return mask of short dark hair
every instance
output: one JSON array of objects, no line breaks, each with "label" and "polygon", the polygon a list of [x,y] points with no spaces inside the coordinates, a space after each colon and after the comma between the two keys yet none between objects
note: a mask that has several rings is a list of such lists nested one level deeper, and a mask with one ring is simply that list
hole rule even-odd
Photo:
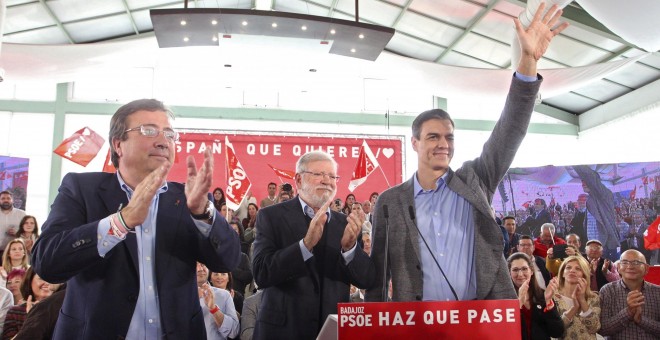
[{"label": "short dark hair", "polygon": [[423,112],[417,116],[414,120],[412,124],[412,134],[415,139],[420,140],[421,128],[424,122],[432,119],[449,120],[452,126],[455,127],[454,121],[451,118],[449,114],[445,111],[441,109],[434,109],[428,110]]},{"label": "short dark hair", "polygon": [[531,240],[533,243],[533,238],[531,236],[527,235],[521,235],[519,239],[519,240],[523,240],[523,239],[527,240]]},{"label": "short dark hair", "polygon": [[514,220],[515,223],[515,218],[514,216],[507,216],[503,218],[502,221],[504,224],[504,221],[509,220],[507,219],[511,219]]},{"label": "short dark hair", "polygon": [[6,191],[2,191],[0,192],[0,196],[2,195],[6,195],[4,194],[11,196],[13,199],[13,194],[9,191],[8,191],[4,190]]},{"label": "short dark hair", "polygon": [[139,99],[128,103],[120,107],[114,114],[111,119],[110,124],[109,139],[111,154],[111,159],[114,166],[118,169],[119,163],[119,156],[114,148],[113,142],[114,138],[123,141],[127,139],[127,134],[125,131],[130,127],[127,127],[126,122],[127,118],[132,114],[138,111],[142,110],[154,112],[155,111],[164,111],[174,120],[174,115],[162,102],[155,99]]},{"label": "short dark hair", "polygon": [[277,184],[273,182],[269,182],[271,183],[268,183],[267,187],[271,187],[269,186],[273,185],[277,187]]}]

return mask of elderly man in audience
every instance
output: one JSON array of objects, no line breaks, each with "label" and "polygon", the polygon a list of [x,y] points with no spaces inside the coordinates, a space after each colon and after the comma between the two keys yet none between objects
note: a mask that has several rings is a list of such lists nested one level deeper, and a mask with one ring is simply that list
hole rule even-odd
[{"label": "elderly man in audience", "polygon": [[640,340],[649,339],[658,339],[660,332],[660,286],[644,281],[644,276],[648,273],[649,267],[643,254],[637,250],[631,249],[622,253],[618,266],[618,271],[622,278],[618,281],[606,284],[600,291],[600,295],[602,307],[601,316],[601,329],[599,333],[611,339],[636,339]]},{"label": "elderly man in audience", "polygon": [[580,255],[586,258],[586,254],[581,254],[579,251],[581,244],[579,236],[576,234],[568,234],[566,237],[567,246],[565,250],[565,256],[555,256],[553,246],[547,250],[546,264],[546,268],[550,273],[553,277],[557,275],[559,268],[565,257],[569,256]]},{"label": "elderly man in audience", "polygon": [[207,339],[221,339],[234,338],[239,334],[240,328],[239,320],[230,293],[223,289],[213,287],[208,283],[209,272],[207,267],[203,264],[198,262],[196,273],[199,297],[206,329],[206,335]]},{"label": "elderly man in audience", "polygon": [[555,226],[551,223],[546,223],[541,226],[540,236],[534,240],[534,255],[539,256],[545,259],[547,255],[547,250],[555,245],[566,244],[565,240],[555,236]]},{"label": "elderly man in audience", "polygon": [[522,252],[526,254],[533,260],[534,268],[534,277],[537,281],[540,288],[545,290],[551,278],[550,274],[545,266],[545,260],[541,257],[534,255],[534,243],[531,237],[527,235],[521,235],[517,248],[517,252]]},{"label": "elderly man in audience", "polygon": [[620,278],[613,263],[609,259],[603,258],[603,250],[602,243],[598,240],[589,240],[586,244],[587,260],[590,264],[591,270],[591,277],[590,288],[594,291],[598,291],[606,284],[617,280]]}]

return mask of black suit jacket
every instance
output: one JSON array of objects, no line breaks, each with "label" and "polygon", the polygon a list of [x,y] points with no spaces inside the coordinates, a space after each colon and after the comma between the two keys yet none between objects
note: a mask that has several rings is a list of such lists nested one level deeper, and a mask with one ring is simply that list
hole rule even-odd
[{"label": "black suit jacket", "polygon": [[[36,272],[48,282],[68,282],[67,291],[54,334],[54,339],[116,339],[126,336],[139,293],[138,252],[136,234],[129,233],[125,240],[116,245],[104,258],[99,255],[97,245],[98,222],[116,211],[120,204],[126,205],[128,201],[125,192],[121,190],[116,174],[100,173],[70,173],[64,177],[48,218],[43,227],[43,231],[34,246],[32,260]],[[217,213],[209,236],[205,237],[200,233],[190,215],[182,184],[169,182],[168,191],[159,195],[155,251],[155,274],[160,307],[161,327],[164,337],[168,339],[205,339],[206,335],[196,284],[196,261],[205,263],[210,270],[216,272],[228,272],[234,269],[239,262],[240,248],[238,236],[221,216]]]},{"label": "black suit jacket", "polygon": [[313,250],[314,256],[305,262],[298,242],[307,234],[309,222],[303,212],[300,200],[297,198],[259,210],[256,222],[257,234],[253,247],[253,272],[257,285],[264,289],[253,339],[315,339],[328,314],[337,314],[337,302],[349,302],[349,283],[361,288],[371,288],[375,279],[375,267],[370,257],[356,247],[353,259],[347,266],[341,254],[341,240],[347,222],[345,215],[332,211],[330,220],[325,224],[323,236]]},{"label": "black suit jacket", "polygon": [[527,316],[523,313],[521,313],[521,318],[522,340],[549,340],[551,337],[558,338],[562,336],[565,330],[563,322],[556,306],[556,304],[551,310],[545,311],[546,306],[545,301],[537,304],[531,304],[531,330],[528,332],[526,328],[526,321]]}]

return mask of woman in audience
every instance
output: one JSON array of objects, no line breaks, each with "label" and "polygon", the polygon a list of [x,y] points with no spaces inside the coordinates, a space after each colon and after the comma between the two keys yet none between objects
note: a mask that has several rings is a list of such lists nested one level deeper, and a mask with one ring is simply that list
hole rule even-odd
[{"label": "woman in audience", "polygon": [[26,275],[21,285],[21,289],[22,297],[26,302],[22,304],[11,307],[7,313],[2,334],[2,340],[12,339],[20,330],[27,315],[33,304],[38,303],[53,293],[51,284],[41,279],[31,267],[26,271]]},{"label": "woman in audience", "polygon": [[558,290],[555,294],[555,299],[566,330],[563,338],[568,339],[597,339],[596,334],[600,327],[600,301],[597,292],[592,292],[590,288],[590,264],[581,256],[569,256],[561,264],[557,277],[559,284]]},{"label": "woman in audience", "polygon": [[27,253],[25,244],[22,239],[18,238],[13,240],[9,242],[2,257],[2,268],[0,268],[0,284],[6,285],[7,276],[9,272],[13,269],[22,269],[27,270],[29,266],[29,261]]},{"label": "woman in audience", "polygon": [[346,197],[345,201],[344,199],[344,205],[342,209],[342,212],[346,215],[348,216],[351,212],[353,203],[355,203],[356,200],[354,195],[353,194],[348,194]]},{"label": "woman in audience", "polygon": [[[254,240],[256,236],[256,231],[255,226],[257,213],[259,209],[257,205],[253,203],[248,203],[248,215],[242,222],[244,230],[243,236],[246,244],[251,245]],[[247,253],[245,254],[249,253],[249,249]]]},{"label": "woman in audience", "polygon": [[39,235],[38,229],[38,225],[35,217],[30,215],[25,215],[22,219],[19,224],[18,230],[16,234],[17,238],[21,238],[24,242],[29,255],[31,253],[32,247]]},{"label": "woman in audience", "polygon": [[14,305],[19,305],[24,303],[20,289],[22,281],[25,276],[27,270],[20,268],[18,269],[14,269],[9,272],[7,278],[7,286],[6,284],[7,289],[11,291],[13,295],[14,299]]},{"label": "woman in audience", "polygon": [[210,277],[210,281],[212,286],[222,289],[227,290],[230,294],[232,296],[236,311],[240,314],[242,310],[244,298],[242,294],[236,290],[232,289],[233,285],[233,278],[231,273],[219,273],[211,272]]},{"label": "woman in audience", "polygon": [[507,260],[511,278],[517,292],[520,306],[522,339],[527,340],[531,339],[546,340],[552,337],[557,338],[562,336],[564,332],[564,325],[555,304],[553,300],[553,296],[558,284],[557,280],[551,281],[545,291],[539,287],[535,277],[533,263],[529,256],[522,252],[518,252],[511,255]]},{"label": "woman in audience", "polygon": [[237,223],[242,226],[241,220],[240,222],[237,217],[232,210],[227,207],[226,202],[222,202],[220,208],[217,210],[219,211],[221,216],[222,216],[230,223],[234,222]]},{"label": "woman in audience", "polygon": [[213,191],[213,203],[216,209],[216,210],[220,211],[220,209],[221,205],[225,203],[225,197],[222,188],[218,187],[216,187]]}]

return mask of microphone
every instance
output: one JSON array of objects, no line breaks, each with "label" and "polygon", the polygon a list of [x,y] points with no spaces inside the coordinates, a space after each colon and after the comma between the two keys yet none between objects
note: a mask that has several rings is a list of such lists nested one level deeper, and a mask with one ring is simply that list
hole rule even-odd
[{"label": "microphone", "polygon": [[389,237],[389,216],[388,207],[386,204],[382,206],[384,219],[385,219],[385,231],[384,250],[383,273],[382,301],[387,303],[388,299],[388,295],[389,287],[387,277],[388,259]]},{"label": "microphone", "polygon": [[408,206],[408,210],[411,221],[412,220],[415,227],[419,235],[423,241],[426,247],[433,259],[450,289],[456,301],[460,301],[454,289],[443,270],[440,265],[437,259],[431,250],[427,242],[416,224],[415,219],[415,215],[413,206]]}]

